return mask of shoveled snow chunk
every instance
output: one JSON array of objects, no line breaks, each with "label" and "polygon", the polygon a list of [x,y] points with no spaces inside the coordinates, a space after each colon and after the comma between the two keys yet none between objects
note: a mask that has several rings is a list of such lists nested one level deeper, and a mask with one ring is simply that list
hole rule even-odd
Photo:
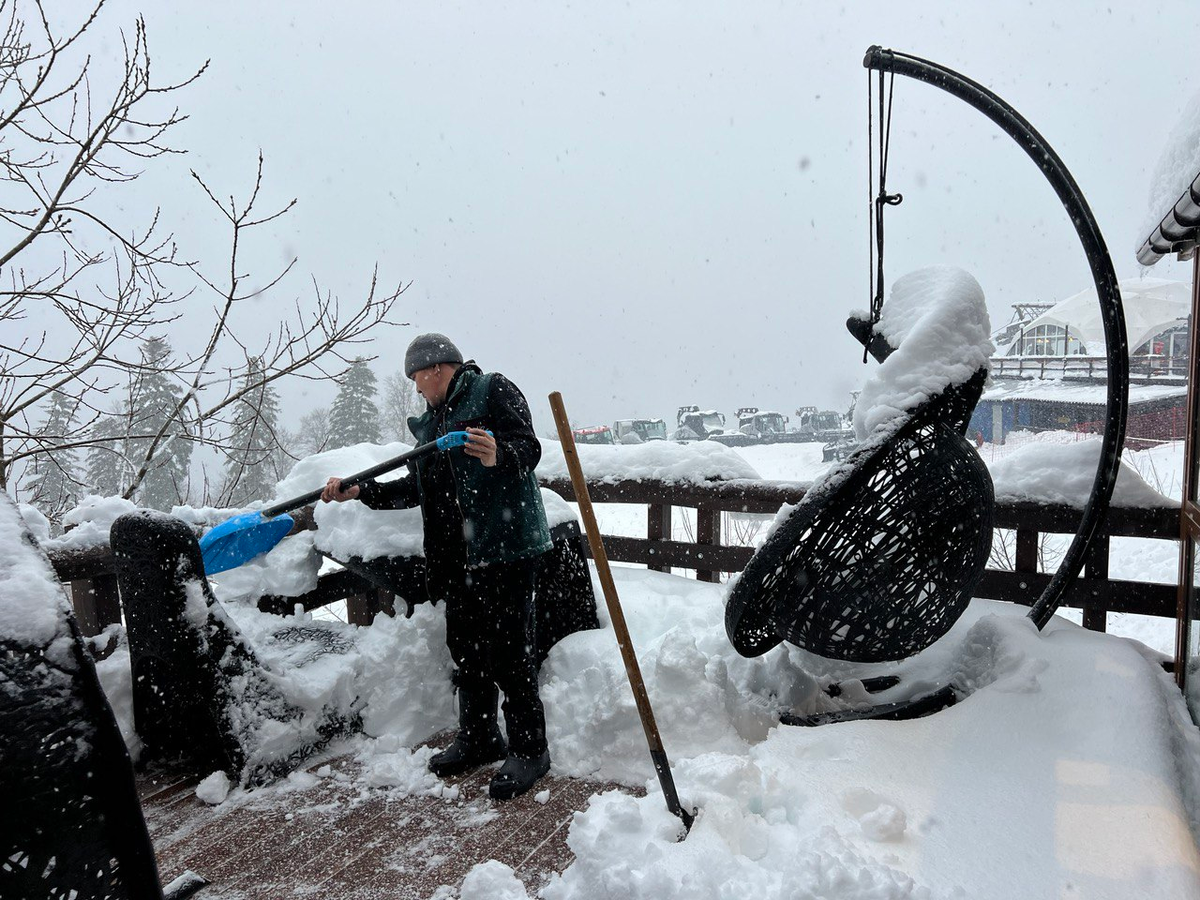
[{"label": "shoveled snow chunk", "polygon": [[528,900],[529,895],[511,867],[494,859],[474,866],[464,880],[459,900]]},{"label": "shoveled snow chunk", "polygon": [[198,799],[210,805],[219,805],[225,800],[231,790],[231,782],[227,774],[223,771],[215,771],[200,782],[195,789],[195,793]]},{"label": "shoveled snow chunk", "polygon": [[550,797],[550,793],[549,789],[545,789],[535,794],[534,799],[536,803],[543,804],[547,803]]}]

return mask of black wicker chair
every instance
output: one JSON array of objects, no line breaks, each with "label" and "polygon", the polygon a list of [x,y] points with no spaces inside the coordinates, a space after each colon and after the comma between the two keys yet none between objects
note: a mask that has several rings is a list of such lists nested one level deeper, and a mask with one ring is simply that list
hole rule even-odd
[{"label": "black wicker chair", "polygon": [[[726,633],[743,656],[758,656],[785,640],[818,655],[833,659],[869,663],[901,659],[917,653],[945,634],[967,607],[991,549],[994,492],[987,468],[963,435],[987,376],[981,369],[967,380],[927,399],[882,433],[874,434],[801,501],[761,547],[730,590],[726,610]],[[835,718],[898,717],[932,711],[928,696]],[[851,319],[848,328],[881,363],[894,349],[862,319]],[[954,700],[948,687],[931,706],[938,709]],[[834,718],[802,719],[784,717],[786,723],[819,724]]]},{"label": "black wicker chair", "polygon": [[[131,761],[67,600],[46,556],[23,525],[12,501],[0,491],[0,603],[12,609],[36,592],[41,602],[33,616],[46,617],[42,635],[0,631],[0,790],[5,810],[0,817],[0,897],[57,900],[159,900],[163,899],[154,853],[138,801]],[[170,899],[189,895],[207,882],[190,873],[165,894]]]},{"label": "black wicker chair", "polygon": [[[208,587],[196,537],[184,522],[163,514],[143,510],[121,516],[112,524],[111,539],[130,647],[135,723],[143,743],[142,762],[178,765],[203,773],[221,769],[246,786],[258,786],[285,775],[335,737],[361,729],[358,708],[326,708],[317,717],[306,716],[286,699],[275,675],[261,662]],[[274,641],[313,643],[313,656],[346,650],[332,636],[314,627],[276,633]],[[275,734],[269,751],[262,748],[259,733],[264,728]],[[291,740],[280,741],[281,725]]]}]

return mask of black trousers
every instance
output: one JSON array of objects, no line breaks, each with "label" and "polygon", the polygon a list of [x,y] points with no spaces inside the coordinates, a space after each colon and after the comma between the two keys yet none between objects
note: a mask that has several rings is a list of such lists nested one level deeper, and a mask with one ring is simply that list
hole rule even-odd
[{"label": "black trousers", "polygon": [[[535,591],[542,560],[540,555],[533,558],[462,569],[461,589],[446,596],[447,644],[458,670],[456,681],[460,690],[473,699],[469,703],[464,695],[461,710],[481,708],[473,698],[493,694],[496,687],[505,694],[503,708],[507,726],[510,753],[531,759],[547,750],[544,712],[538,689],[534,631]],[[463,722],[464,727],[482,727],[485,723]]]}]

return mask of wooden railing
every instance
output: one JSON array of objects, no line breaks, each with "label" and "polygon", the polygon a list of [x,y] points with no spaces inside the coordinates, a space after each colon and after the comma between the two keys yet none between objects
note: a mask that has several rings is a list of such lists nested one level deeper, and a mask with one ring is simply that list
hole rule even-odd
[{"label": "wooden railing", "polygon": [[[796,504],[805,494],[804,484],[761,480],[743,480],[688,484],[648,480],[615,482],[599,480],[589,482],[589,492],[594,503],[637,504],[647,507],[646,537],[605,535],[605,548],[612,561],[641,564],[662,572],[675,568],[694,570],[698,579],[715,583],[723,573],[742,571],[755,549],[722,543],[723,513],[776,514],[783,504]],[[1178,541],[1179,511],[1171,508],[1113,508],[1086,564],[1084,572],[1064,597],[1064,606],[1082,609],[1085,628],[1105,631],[1108,612],[1131,613],[1174,618],[1176,602],[1176,585],[1111,579],[1109,575],[1109,538],[1116,536]],[[1065,506],[1019,502],[997,502],[995,527],[1013,532],[1013,569],[987,568],[974,596],[1030,605],[1038,598],[1054,573],[1038,572],[1039,540],[1043,534],[1074,534],[1082,511]],[[71,584],[78,620],[86,634],[95,634],[121,618],[111,557],[105,547],[81,553],[51,554],[60,579]],[[316,590],[295,598],[264,598],[259,607],[270,612],[290,612],[297,603],[307,610],[345,599],[350,622],[367,625],[379,609],[390,610],[392,598],[347,570],[322,576]],[[675,509],[695,510],[694,541],[674,540],[672,530]],[[542,485],[570,501],[575,499],[569,479],[542,479]],[[301,520],[302,527],[312,527],[311,516]]]},{"label": "wooden railing", "polygon": [[[1107,356],[1071,355],[1067,356],[1003,356],[993,357],[990,362],[990,373],[993,378],[1000,377],[1038,379],[1049,377],[1069,377],[1084,379],[1104,380],[1107,376]],[[1189,372],[1187,356],[1144,355],[1130,356],[1130,376],[1134,381],[1174,379],[1185,380]]]}]

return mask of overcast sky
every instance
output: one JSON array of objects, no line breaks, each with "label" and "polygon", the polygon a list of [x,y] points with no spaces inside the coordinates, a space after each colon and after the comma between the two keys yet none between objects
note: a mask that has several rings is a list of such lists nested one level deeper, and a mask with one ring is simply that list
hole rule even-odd
[{"label": "overcast sky", "polygon": [[[1063,157],[1092,205],[1121,277],[1135,277],[1151,168],[1192,87],[1183,80],[1200,34],[1194,7],[1186,4],[992,3],[393,3],[237,2],[163,3],[111,0],[97,26],[99,58],[119,53],[118,29],[144,13],[158,77],[179,78],[210,58],[209,72],[177,98],[191,118],[173,136],[189,155],[154,167],[128,204],[160,202],[189,256],[220,260],[219,231],[186,169],[195,168],[222,194],[246,190],[260,148],[266,157],[266,199],[299,206],[248,249],[263,276],[293,254],[301,259],[294,275],[254,311],[251,326],[272,324],[294,297],[308,298],[310,273],[349,303],[363,294],[376,261],[385,280],[412,282],[397,315],[412,326],[381,331],[372,348],[378,375],[399,369],[407,340],[421,331],[444,331],[486,370],[504,371],[526,392],[541,432],[551,427],[546,394],[559,389],[575,422],[597,423],[630,416],[662,416],[673,426],[676,406],[693,403],[730,413],[743,404],[791,412],[801,404],[843,409],[867,372],[843,324],[848,312],[867,304],[866,48],[874,42],[935,60],[991,87],[1035,125]],[[888,213],[887,280],[934,262],[962,266],[980,280],[996,327],[1009,320],[1012,302],[1059,300],[1091,285],[1086,262],[1066,215],[1039,172],[1014,144],[982,116],[934,88],[897,79],[889,185],[906,199]],[[289,423],[335,395],[336,386],[304,383],[283,389]],[[198,312],[171,336],[180,347],[196,339]],[[1149,274],[1187,280],[1186,265],[1166,261]]]}]

